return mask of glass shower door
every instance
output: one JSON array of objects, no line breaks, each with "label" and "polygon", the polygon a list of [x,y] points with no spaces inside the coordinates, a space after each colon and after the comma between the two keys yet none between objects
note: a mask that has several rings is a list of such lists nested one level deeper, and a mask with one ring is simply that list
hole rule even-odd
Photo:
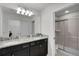
[{"label": "glass shower door", "polygon": [[64,50],[73,55],[77,55],[77,18],[72,18],[68,19],[68,20],[64,22],[65,26],[64,29],[65,27],[64,33],[65,37],[64,35]]},{"label": "glass shower door", "polygon": [[60,21],[56,22],[56,43],[58,46],[58,48],[63,49],[64,49],[64,35],[65,37],[64,32],[65,29],[64,26],[65,28],[64,23],[63,21]]}]

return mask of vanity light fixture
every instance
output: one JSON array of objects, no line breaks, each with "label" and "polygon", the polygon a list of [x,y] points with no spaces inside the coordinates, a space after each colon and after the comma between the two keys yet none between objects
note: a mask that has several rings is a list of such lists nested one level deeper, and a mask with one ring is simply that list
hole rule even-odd
[{"label": "vanity light fixture", "polygon": [[18,7],[17,10],[17,14],[26,15],[27,16],[31,16],[35,14],[33,12],[29,10],[25,10],[24,8]]}]

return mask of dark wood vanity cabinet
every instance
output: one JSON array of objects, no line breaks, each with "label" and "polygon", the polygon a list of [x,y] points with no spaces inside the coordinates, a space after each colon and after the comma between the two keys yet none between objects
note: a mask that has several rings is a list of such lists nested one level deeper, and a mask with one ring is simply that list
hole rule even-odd
[{"label": "dark wood vanity cabinet", "polygon": [[46,56],[48,52],[48,39],[46,38],[44,39],[35,41],[27,43],[17,45],[5,48],[0,49],[0,56]]}]

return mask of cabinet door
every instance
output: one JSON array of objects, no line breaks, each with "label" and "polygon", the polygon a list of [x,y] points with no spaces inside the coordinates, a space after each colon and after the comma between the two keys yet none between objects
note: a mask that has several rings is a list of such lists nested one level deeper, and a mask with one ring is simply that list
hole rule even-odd
[{"label": "cabinet door", "polygon": [[41,43],[40,48],[41,56],[46,56],[47,54],[47,48],[45,44],[46,43],[42,44]]},{"label": "cabinet door", "polygon": [[42,42],[42,45],[44,49],[44,55],[46,56],[48,52],[48,39],[46,39],[45,39],[43,44]]},{"label": "cabinet door", "polygon": [[22,45],[18,45],[14,47],[14,51],[13,56],[28,56],[29,54],[29,44],[20,44]]},{"label": "cabinet door", "polygon": [[[43,54],[44,50],[43,48],[42,50],[42,45],[35,45],[37,46],[32,46],[30,49],[30,56],[41,56]],[[42,51],[43,51],[43,52],[42,53]]]}]

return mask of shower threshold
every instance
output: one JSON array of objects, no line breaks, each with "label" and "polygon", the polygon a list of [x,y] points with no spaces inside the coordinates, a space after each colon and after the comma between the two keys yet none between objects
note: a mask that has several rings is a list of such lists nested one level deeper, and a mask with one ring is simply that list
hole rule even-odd
[{"label": "shower threshold", "polygon": [[62,49],[58,48],[57,50],[56,48],[56,52],[55,56],[76,56]]}]

